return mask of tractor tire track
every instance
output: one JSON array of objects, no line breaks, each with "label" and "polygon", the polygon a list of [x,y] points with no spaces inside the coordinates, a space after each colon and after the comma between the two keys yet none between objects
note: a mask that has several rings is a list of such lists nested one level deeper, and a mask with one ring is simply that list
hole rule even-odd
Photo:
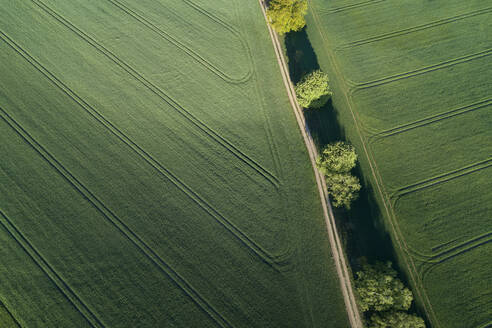
[{"label": "tractor tire track", "polygon": [[57,87],[76,103],[113,135],[132,150],[158,173],[161,177],[175,185],[186,196],[200,207],[218,223],[231,233],[240,242],[248,248],[262,260],[273,267],[277,269],[277,258],[282,256],[274,256],[264,249],[245,233],[242,231],[198,194],[155,159],[141,147],[135,143],[121,131],[117,128],[96,110],[76,94],[62,82],[52,74],[31,56],[24,51],[2,32],[0,30],[0,38],[9,44],[13,49],[47,78]]},{"label": "tractor tire track", "polygon": [[357,306],[352,288],[351,278],[347,268],[342,245],[339,238],[333,213],[328,195],[326,193],[326,184],[323,176],[316,166],[317,149],[311,136],[301,108],[297,101],[293,85],[289,75],[287,66],[280,43],[277,35],[269,24],[266,12],[266,4],[261,0],[259,0],[259,5],[262,11],[273,46],[290,103],[307,149],[315,176],[320,197],[329,240],[337,274],[340,282],[340,286],[344,300],[350,324],[352,328],[362,328],[363,326]]},{"label": "tractor tire track", "polygon": [[[423,263],[422,265],[428,264],[437,263],[442,259],[446,259],[449,255],[449,254],[460,253],[468,250],[468,247],[477,244],[481,244],[490,242],[492,234],[492,231],[484,234],[477,236],[471,238],[455,245],[452,244],[461,238],[456,238],[450,241],[444,243],[439,246],[438,249],[447,246],[453,245],[440,251],[428,254],[412,249],[407,253]],[[437,248],[432,248],[433,250]]]},{"label": "tractor tire track", "polygon": [[370,138],[374,138],[377,140],[399,134],[404,132],[435,123],[467,113],[475,111],[492,105],[492,99],[488,97],[488,99],[480,101],[447,111],[434,115],[421,119],[408,123],[403,124],[380,132],[370,137]]},{"label": "tractor tire track", "polygon": [[[164,39],[171,43],[199,63],[208,69],[226,82],[233,84],[240,84],[249,80],[252,74],[252,69],[251,65],[245,74],[239,78],[233,78],[229,76],[203,57],[181,42],[174,37],[151,22],[143,16],[130,8],[118,0],[107,0],[115,6],[157,34]],[[246,51],[247,55],[251,55],[242,37],[238,32],[228,25],[222,22],[219,23],[236,36]],[[185,1],[190,6],[195,7]],[[218,20],[214,19],[216,22],[220,22]],[[210,17],[212,16],[208,15],[206,16]]]},{"label": "tractor tire track", "polygon": [[8,233],[17,243],[52,282],[56,287],[74,307],[86,320],[91,327],[105,327],[105,326],[96,315],[72,289],[52,267],[49,263],[18,229],[2,210],[0,210],[0,223]]},{"label": "tractor tire track", "polygon": [[492,240],[490,237],[492,233],[488,233],[483,235],[476,237],[459,245],[455,246],[448,250],[444,251],[439,254],[432,257],[428,259],[424,259],[421,269],[421,278],[424,283],[431,271],[432,271],[441,264],[445,263],[447,261],[456,257],[464,254],[479,247],[487,244],[491,242]]},{"label": "tractor tire track", "polygon": [[344,79],[350,87],[348,92],[350,97],[353,97],[354,93],[361,90],[375,87],[417,76],[427,73],[451,67],[453,66],[489,56],[492,52],[492,48],[491,48],[472,54],[467,55],[448,60],[435,64],[427,66],[414,70],[389,76],[366,82],[354,82],[348,79]]},{"label": "tractor tire track", "polygon": [[136,233],[130,228],[115,214],[96,196],[69,171],[21,126],[0,106],[0,117],[56,171],[87,201],[149,260],[163,273],[172,280],[175,285],[180,289],[203,311],[214,321],[222,327],[232,327],[208,301],[178,273],[166,262]]},{"label": "tractor tire track", "polygon": [[459,15],[446,18],[427,23],[391,32],[385,33],[371,37],[350,42],[336,47],[334,51],[337,52],[367,44],[400,36],[409,34],[420,31],[439,26],[451,23],[462,20],[468,18],[492,12],[492,7],[477,10]]},{"label": "tractor tire track", "polygon": [[491,158],[474,163],[465,166],[430,178],[416,183],[399,188],[397,192],[394,195],[395,201],[404,196],[408,194],[440,184],[473,173],[487,168],[492,166],[492,158]]},{"label": "tractor tire track", "polygon": [[371,5],[379,3],[384,1],[386,0],[368,0],[370,1],[366,1],[358,3],[343,6],[332,8],[320,8],[315,6],[314,10],[316,10],[321,13],[324,14],[331,14],[340,12],[348,10],[354,9]]},{"label": "tractor tire track", "polygon": [[0,302],[0,307],[3,307],[9,316],[18,328],[22,328],[21,324],[20,323],[17,319],[5,304],[1,301]]},{"label": "tractor tire track", "polygon": [[75,26],[42,2],[38,0],[30,0],[52,17],[76,34],[82,39],[129,74],[162,100],[193,125],[213,140],[219,144],[237,158],[259,174],[276,188],[279,186],[279,179],[267,169],[255,161],[254,159],[247,155],[232,143],[208,126],[202,121],[196,117],[158,87],[147,79],[135,69],[121,59],[87,34]]},{"label": "tractor tire track", "polygon": [[[365,155],[375,183],[375,191],[381,198],[390,225],[392,237],[397,247],[404,253],[408,253],[408,246],[402,232],[396,219],[394,208],[389,199],[384,185],[382,181],[379,169],[368,146],[359,126],[360,122],[350,90],[345,83],[340,83],[341,91],[351,115]],[[416,295],[422,300],[423,308],[427,316],[436,328],[441,327],[425,289],[422,285],[418,273],[417,268],[412,257],[401,256],[407,269],[409,276],[409,280],[414,283]],[[333,51],[328,46],[328,39],[325,34],[316,11],[311,11],[315,26],[322,40],[324,49],[335,72],[335,75],[340,78],[340,82],[346,82]],[[313,0],[307,0],[310,5]]]},{"label": "tractor tire track", "polygon": [[[270,118],[265,110],[266,106],[264,99],[261,95],[260,86],[259,88],[257,74],[255,68],[254,59],[251,53],[251,49],[247,41],[240,37],[240,32],[238,31],[232,26],[212,13],[202,8],[190,0],[181,0],[186,4],[200,13],[208,17],[233,33],[236,33],[238,37],[244,44],[244,46],[247,50],[250,60],[252,75],[255,85],[255,90],[258,98],[262,102],[258,105],[262,110],[266,123],[265,131],[266,131],[272,158],[274,159],[275,171],[277,175],[281,175],[281,163],[279,154],[273,134],[272,124]],[[233,0],[236,4],[233,6],[236,10],[236,15],[239,19],[239,13],[237,12],[237,0]]]}]

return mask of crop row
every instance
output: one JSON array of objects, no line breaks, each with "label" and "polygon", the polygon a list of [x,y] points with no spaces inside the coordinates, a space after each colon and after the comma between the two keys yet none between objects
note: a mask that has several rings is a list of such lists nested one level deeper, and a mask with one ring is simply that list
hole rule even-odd
[{"label": "crop row", "polygon": [[9,218],[0,210],[0,224],[6,229],[9,234],[29,256],[45,274],[65,297],[87,321],[92,327],[104,327],[104,325],[96,315],[60,276],[52,267],[48,262],[20,231],[17,228]]},{"label": "crop row", "polygon": [[73,32],[117,65],[124,70],[177,112],[194,126],[234,155],[237,158],[249,166],[278,189],[278,178],[267,169],[258,163],[254,159],[247,155],[231,142],[215,131],[202,121],[196,117],[188,110],[181,106],[178,102],[168,95],[161,89],[147,79],[139,72],[114,54],[98,42],[40,1],[38,0],[31,0],[47,13]]},{"label": "crop row", "polygon": [[[249,65],[248,70],[242,77],[236,78],[230,77],[229,75],[222,71],[196,52],[178,40],[170,34],[157,26],[143,16],[122,3],[121,1],[115,0],[107,0],[133,18],[166,40],[171,43],[208,69],[225,81],[231,83],[241,83],[245,82],[250,78],[252,73],[251,58],[249,48],[238,31],[228,24],[208,14],[207,17],[213,17],[212,19],[220,24],[236,36],[242,45],[245,53],[248,57],[248,61]],[[187,2],[193,8],[198,8],[194,4],[192,5]]]},{"label": "crop row", "polygon": [[395,31],[385,33],[371,37],[346,43],[335,48],[335,52],[337,52],[366,44],[396,37],[403,35],[409,34],[431,28],[443,25],[462,20],[468,18],[492,12],[492,7],[488,7],[490,8],[486,8],[450,17],[445,18],[427,23]]}]

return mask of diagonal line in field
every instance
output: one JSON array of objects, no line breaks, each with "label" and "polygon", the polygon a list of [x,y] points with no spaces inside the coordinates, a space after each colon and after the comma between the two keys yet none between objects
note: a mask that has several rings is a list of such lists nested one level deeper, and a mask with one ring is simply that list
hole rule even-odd
[{"label": "diagonal line in field", "polygon": [[444,173],[434,177],[412,184],[401,188],[397,191],[395,196],[399,198],[407,194],[411,193],[430,187],[470,174],[487,168],[492,166],[492,158],[489,158],[454,170],[449,172]]},{"label": "diagonal line in field", "polygon": [[424,264],[428,264],[427,268],[423,268],[421,275],[422,275],[422,281],[424,282],[428,276],[430,272],[443,263],[456,257],[464,254],[479,247],[487,244],[491,242],[492,240],[491,236],[492,232],[488,232],[488,233],[478,236],[462,243],[440,253],[434,256],[421,259],[424,263]]},{"label": "diagonal line in field", "polygon": [[258,163],[252,158],[241,151],[238,147],[215,131],[182,106],[175,100],[165,93],[164,91],[148,80],[140,73],[132,67],[91,37],[64,18],[39,0],[30,0],[51,16],[101,53],[117,65],[124,70],[167,104],[206,135],[230,152],[237,158],[259,174],[276,188],[280,187],[278,178],[267,169]]},{"label": "diagonal line in field", "polygon": [[76,190],[87,201],[107,220],[153,263],[159,269],[173,281],[175,285],[183,291],[191,300],[217,323],[222,327],[232,327],[220,313],[216,310],[178,273],[157,254],[140,236],[131,229],[99,199],[38,142],[21,126],[0,106],[0,117],[28,144]]},{"label": "diagonal line in field", "polygon": [[[131,9],[120,1],[116,0],[106,0],[108,1],[121,10],[166,40],[171,43],[208,69],[225,81],[230,83],[237,84],[246,82],[252,76],[252,69],[251,64],[245,75],[239,78],[233,78],[229,76],[200,55],[168,33],[151,22],[142,15]],[[246,54],[250,56],[249,49],[239,33],[227,24],[222,22],[221,26],[223,26],[236,36],[246,50]],[[192,5],[185,1],[190,6],[194,9],[196,5]]]},{"label": "diagonal line in field", "polygon": [[28,62],[47,78],[64,93],[101,124],[112,134],[132,150],[158,173],[164,179],[172,183],[191,200],[201,208],[217,222],[221,225],[262,260],[266,263],[277,269],[276,256],[271,255],[268,251],[264,249],[245,233],[238,228],[234,223],[224,216],[197,193],[155,159],[141,147],[133,141],[91,106],[76,94],[35,59],[21,48],[0,30],[0,38],[5,42]]},{"label": "diagonal line in field", "polygon": [[490,106],[492,104],[492,100],[490,97],[489,99],[483,100],[464,106],[451,110],[434,115],[418,120],[398,126],[392,128],[378,133],[372,137],[379,137],[383,138],[395,135],[424,126],[467,113]]},{"label": "diagonal line in field", "polygon": [[427,66],[414,70],[385,77],[371,81],[366,82],[356,83],[352,81],[346,80],[351,86],[349,93],[353,95],[354,92],[391,83],[397,81],[421,75],[430,72],[435,71],[446,68],[463,63],[469,62],[478,59],[489,56],[492,52],[492,48],[491,48],[475,53],[463,56],[448,60],[432,65]]},{"label": "diagonal line in field", "polygon": [[0,300],[0,307],[3,307],[9,316],[18,328],[22,328],[21,324],[20,323],[17,319],[5,304]]},{"label": "diagonal line in field", "polygon": [[457,245],[451,247],[447,249],[441,251],[428,257],[427,262],[440,262],[477,247],[484,244],[488,243],[492,240],[491,235],[492,237],[492,232],[488,232],[479,236],[477,236]]},{"label": "diagonal line in field", "polygon": [[51,266],[49,263],[19,230],[7,216],[0,209],[0,224],[6,229],[9,234],[29,256],[52,282],[57,288],[68,300],[87,321],[92,327],[104,327],[104,324],[97,317],[94,313],[71,288]]},{"label": "diagonal line in field", "polygon": [[[370,169],[376,185],[376,192],[380,197],[387,215],[393,237],[397,246],[402,252],[407,253],[409,249],[403,234],[396,220],[396,216],[394,208],[389,199],[388,194],[382,181],[379,169],[367,144],[362,133],[360,125],[360,120],[351,96],[351,90],[341,82],[341,91],[354,122],[354,124]],[[402,258],[408,270],[410,280],[414,284],[416,294],[422,299],[425,313],[431,322],[437,327],[441,327],[426,291],[420,283],[419,274],[413,258],[402,255]],[[316,10],[311,11],[315,26],[322,40],[323,46],[336,74],[342,82],[344,79],[338,62],[333,51],[328,46],[328,39],[322,26]],[[307,0],[309,4],[312,4],[312,0]]]},{"label": "diagonal line in field", "polygon": [[317,7],[314,9],[320,12],[320,13],[329,14],[336,13],[344,11],[358,8],[379,3],[384,1],[386,0],[368,0],[370,1],[365,1],[358,3],[343,6],[332,8],[321,8]]},{"label": "diagonal line in field", "polygon": [[423,30],[439,26],[479,15],[486,14],[492,12],[492,7],[477,10],[459,15],[438,20],[424,24],[411,27],[392,32],[386,33],[363,39],[350,42],[339,46],[335,48],[335,53],[340,51],[370,43],[388,39],[400,36],[409,34]]}]

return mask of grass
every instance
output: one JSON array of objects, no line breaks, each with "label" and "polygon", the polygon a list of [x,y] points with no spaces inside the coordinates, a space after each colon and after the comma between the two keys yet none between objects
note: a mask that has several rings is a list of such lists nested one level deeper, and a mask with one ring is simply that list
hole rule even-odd
[{"label": "grass", "polygon": [[361,171],[383,215],[382,234],[388,233],[392,237],[399,264],[413,288],[419,310],[434,327],[484,327],[490,325],[491,307],[490,251],[492,189],[491,180],[492,127],[491,80],[492,64],[490,60],[491,10],[481,1],[430,1],[425,3],[376,1],[361,2],[312,0],[307,22],[307,33],[319,60],[319,66],[330,74],[335,94],[333,104],[336,119],[341,125],[341,133],[357,147],[361,162]]},{"label": "grass", "polygon": [[316,326],[347,327],[348,323],[310,163],[290,106],[258,2],[220,1],[163,1],[91,0],[73,5],[60,0],[34,0],[5,4],[0,15],[0,217],[0,303],[0,325],[12,325],[12,320],[23,327],[290,327]]}]

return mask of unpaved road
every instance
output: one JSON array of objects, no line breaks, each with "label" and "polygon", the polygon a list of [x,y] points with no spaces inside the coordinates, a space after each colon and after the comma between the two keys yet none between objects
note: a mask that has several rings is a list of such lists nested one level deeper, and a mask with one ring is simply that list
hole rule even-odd
[{"label": "unpaved road", "polygon": [[289,99],[308,151],[312,166],[314,171],[322,205],[330,243],[333,256],[342,291],[343,296],[350,323],[352,328],[362,328],[363,326],[357,306],[352,287],[350,274],[348,270],[340,240],[338,234],[331,205],[326,190],[325,180],[323,176],[316,166],[317,150],[303,115],[302,109],[298,103],[296,98],[294,89],[280,43],[277,35],[268,22],[265,5],[262,0],[259,1],[270,35],[282,75],[283,81],[286,88]]}]

